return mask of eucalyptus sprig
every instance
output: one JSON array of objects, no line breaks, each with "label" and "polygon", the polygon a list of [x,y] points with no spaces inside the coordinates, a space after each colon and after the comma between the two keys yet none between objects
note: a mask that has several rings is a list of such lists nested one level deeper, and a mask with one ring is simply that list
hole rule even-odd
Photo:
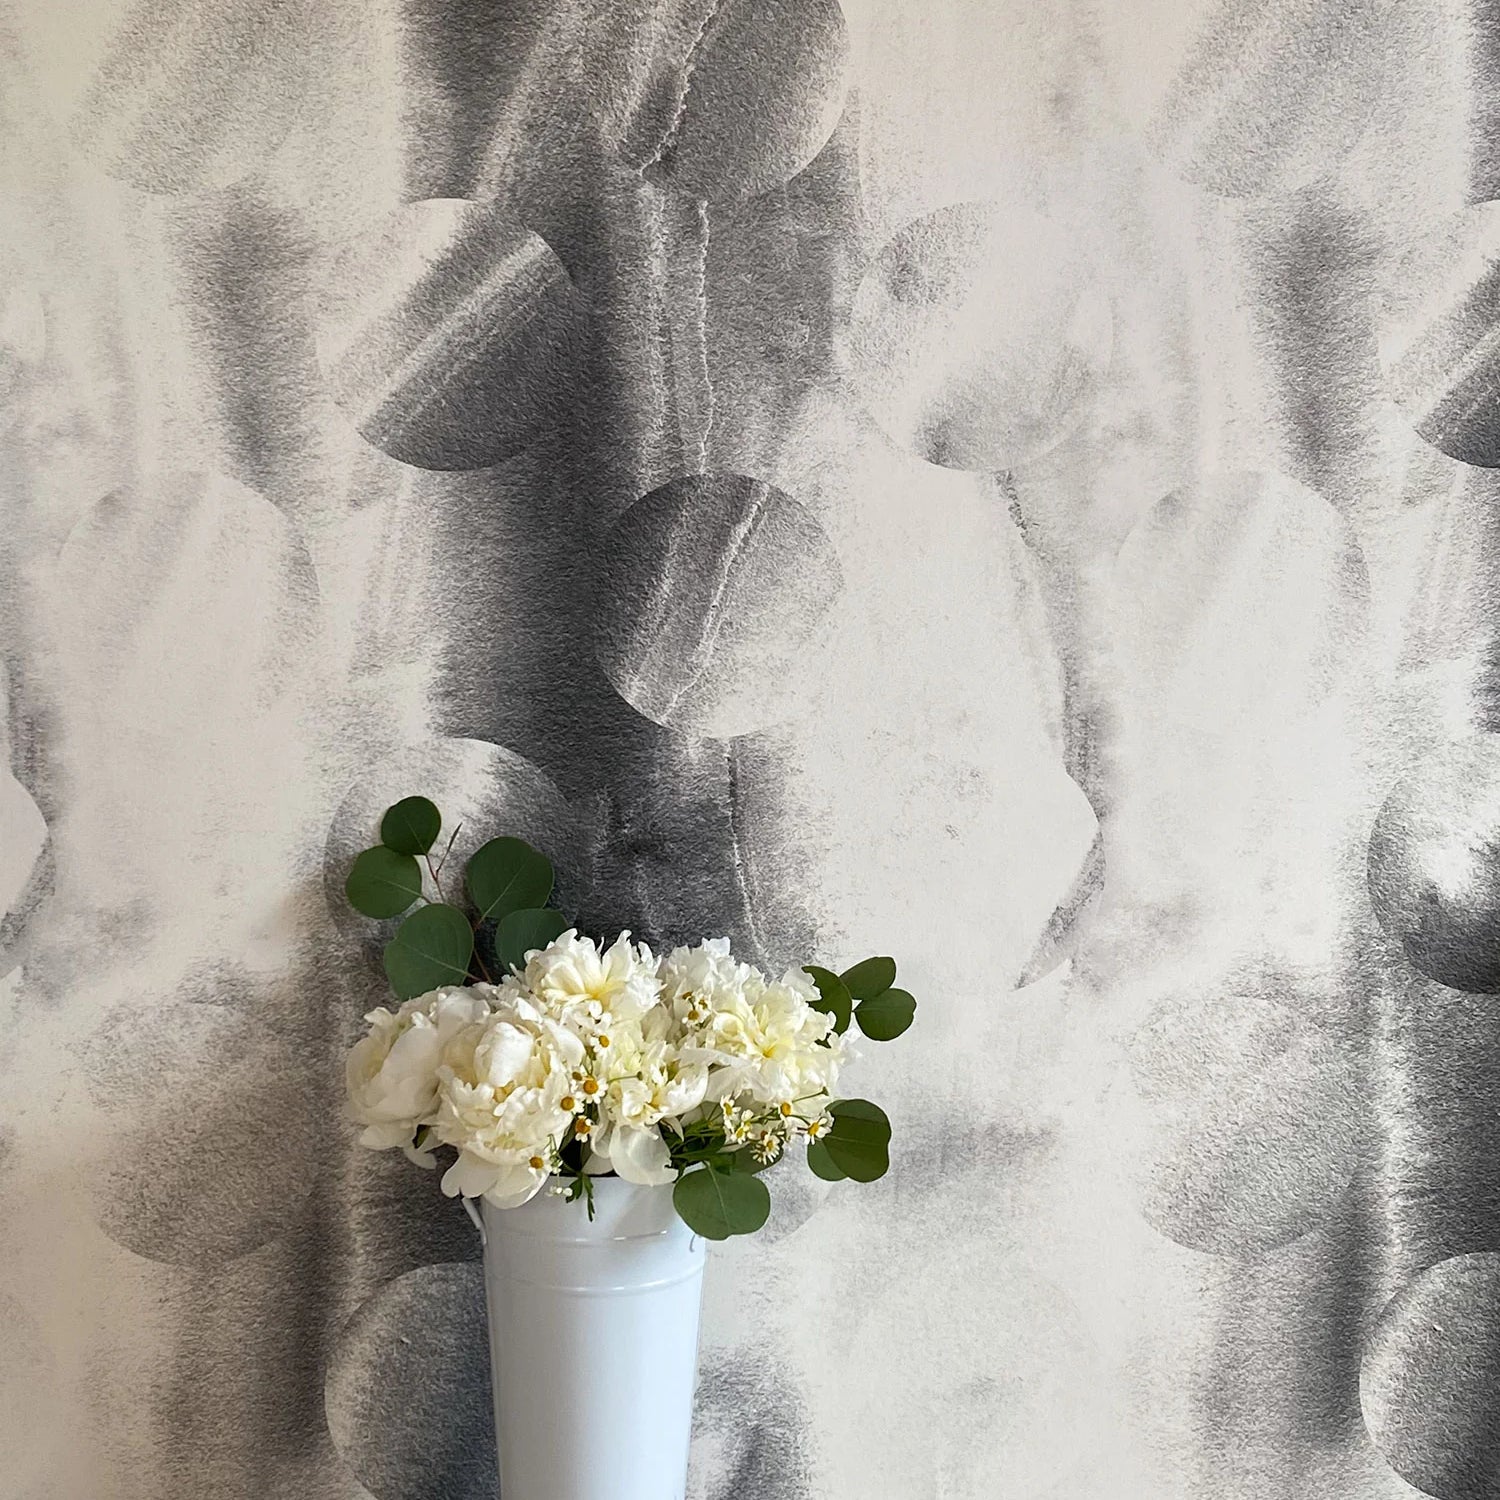
[{"label": "eucalyptus sprig", "polygon": [[442,830],[442,814],[430,799],[413,795],[394,804],[382,817],[379,844],[358,854],[345,881],[345,894],[356,911],[376,919],[405,918],[384,949],[384,968],[397,997],[405,1001],[442,986],[492,980],[476,939],[489,930],[494,957],[503,971],[523,963],[527,952],[547,945],[569,928],[565,915],[547,904],[554,890],[554,873],[548,858],[524,841],[509,837],[492,838],[469,856],[461,885],[442,883],[447,861],[462,825],[455,826],[444,853],[434,862],[432,851]]}]

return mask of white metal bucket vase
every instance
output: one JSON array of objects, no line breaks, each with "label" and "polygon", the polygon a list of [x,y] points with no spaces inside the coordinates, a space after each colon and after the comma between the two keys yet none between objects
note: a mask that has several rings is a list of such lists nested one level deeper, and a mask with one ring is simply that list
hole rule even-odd
[{"label": "white metal bucket vase", "polygon": [[501,1496],[506,1500],[685,1500],[706,1244],[675,1215],[671,1186],[647,1188],[606,1177],[594,1183],[595,1217],[590,1222],[585,1205],[543,1193],[519,1208],[501,1210],[483,1204],[484,1260]]}]

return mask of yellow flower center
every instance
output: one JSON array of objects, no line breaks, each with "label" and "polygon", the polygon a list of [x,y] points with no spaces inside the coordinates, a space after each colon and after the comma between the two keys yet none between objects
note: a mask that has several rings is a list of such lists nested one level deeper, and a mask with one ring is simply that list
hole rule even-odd
[{"label": "yellow flower center", "polygon": [[576,1134],[580,1137],[586,1137],[591,1133],[592,1127],[592,1123],[585,1118],[580,1117],[576,1120],[574,1126]]},{"label": "yellow flower center", "polygon": [[544,1169],[545,1163],[541,1157],[537,1156],[532,1156],[529,1161],[530,1168],[535,1171],[540,1171]]},{"label": "yellow flower center", "polygon": [[568,1095],[563,1097],[560,1103],[562,1108],[566,1111],[571,1113],[577,1109],[577,1102],[573,1095]]}]

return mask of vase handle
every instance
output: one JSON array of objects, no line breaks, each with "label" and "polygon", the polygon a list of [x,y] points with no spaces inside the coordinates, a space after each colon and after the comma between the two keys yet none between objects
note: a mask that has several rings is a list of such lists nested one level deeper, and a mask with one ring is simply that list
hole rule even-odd
[{"label": "vase handle", "polygon": [[466,1213],[474,1225],[479,1234],[482,1246],[486,1245],[486,1235],[481,1213],[470,1198],[466,1196],[461,1196],[460,1200]]}]

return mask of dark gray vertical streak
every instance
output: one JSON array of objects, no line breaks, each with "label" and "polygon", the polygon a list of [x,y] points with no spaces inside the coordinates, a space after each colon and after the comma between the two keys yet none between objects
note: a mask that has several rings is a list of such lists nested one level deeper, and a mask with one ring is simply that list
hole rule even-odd
[{"label": "dark gray vertical streak", "polygon": [[[1500,7],[1491,0],[1469,0],[1467,7],[1467,53],[1470,66],[1469,161],[1469,179],[1468,202],[1479,202],[1500,197]],[[1448,44],[1458,45],[1456,37]]]},{"label": "dark gray vertical streak", "polygon": [[[515,89],[526,80],[528,64],[539,54],[546,21],[562,0],[404,0],[399,25],[406,180],[409,198],[489,196],[486,172],[493,135]],[[527,133],[528,155],[541,145],[534,130]],[[551,123],[559,130],[571,123],[561,116]],[[545,131],[545,120],[535,124]]]},{"label": "dark gray vertical streak", "polygon": [[715,395],[714,453],[730,456],[721,466],[762,476],[774,473],[796,431],[795,417],[812,390],[835,385],[834,331],[847,321],[859,275],[864,227],[858,172],[858,122],[849,110],[820,154],[790,182],[744,202],[712,209],[708,250],[708,357]]},{"label": "dark gray vertical streak", "polygon": [[[749,873],[783,868],[780,850],[795,826],[780,807],[775,749],[756,738],[728,742],[693,740],[672,734],[634,711],[617,693],[599,666],[594,643],[602,577],[598,548],[600,511],[613,509],[609,496],[594,495],[587,446],[575,427],[571,452],[567,436],[498,470],[428,483],[447,597],[465,602],[447,637],[446,674],[440,696],[443,732],[491,739],[532,759],[576,804],[598,808],[600,854],[591,889],[579,892],[578,917],[592,931],[626,927],[656,945],[701,933],[726,933],[744,950],[783,962],[808,931],[795,883]],[[598,470],[608,471],[607,443]]]},{"label": "dark gray vertical streak", "polygon": [[1370,317],[1375,247],[1361,232],[1360,219],[1334,205],[1316,186],[1246,217],[1245,245],[1250,303],[1269,389],[1277,406],[1290,472],[1346,513],[1364,503],[1371,435],[1366,415],[1380,403],[1381,381]]},{"label": "dark gray vertical streak", "polygon": [[230,1265],[192,1273],[173,1290],[169,1320],[175,1332],[173,1358],[152,1374],[150,1450],[162,1499],[213,1494],[273,1494],[285,1473],[324,1443],[321,1399],[322,1371],[330,1344],[327,1289],[337,1274],[335,1244],[322,1229],[330,1211],[314,1197],[302,1225],[263,1250]]},{"label": "dark gray vertical streak", "polygon": [[[656,943],[719,931],[763,957],[782,959],[807,923],[793,890],[746,872],[745,848],[777,844],[785,826],[764,775],[771,760],[751,749],[755,775],[743,777],[744,752],[668,733],[628,708],[604,677],[592,653],[603,540],[617,516],[655,486],[698,465],[693,439],[702,430],[698,359],[686,347],[702,336],[700,296],[707,290],[714,423],[707,442],[710,465],[724,447],[770,465],[780,453],[788,416],[828,368],[832,321],[848,251],[841,237],[855,189],[852,144],[846,137],[799,180],[733,211],[710,214],[706,288],[699,287],[702,220],[697,204],[652,188],[619,165],[580,148],[557,181],[522,187],[521,217],[553,246],[593,309],[592,346],[581,360],[560,429],[521,456],[446,496],[433,520],[441,540],[439,569],[450,598],[465,600],[464,618],[450,633],[443,731],[493,739],[536,761],[576,800],[595,799],[605,816],[598,879],[581,915],[601,930],[625,924]],[[773,846],[757,853],[768,871],[780,864]]]},{"label": "dark gray vertical streak", "polygon": [[1331,1449],[1360,1441],[1359,1366],[1372,1272],[1370,1205],[1352,1191],[1334,1217],[1317,1231],[1268,1256],[1221,1270],[1212,1349],[1194,1381],[1197,1409],[1192,1442],[1208,1481],[1203,1492],[1259,1500],[1314,1493]]},{"label": "dark gray vertical streak", "polygon": [[243,482],[296,514],[305,484],[307,447],[312,423],[322,410],[307,299],[315,250],[292,217],[272,206],[251,187],[233,188],[216,197],[211,207],[177,209],[169,218],[181,300],[193,334],[202,374],[213,390],[225,451],[225,467]]}]

